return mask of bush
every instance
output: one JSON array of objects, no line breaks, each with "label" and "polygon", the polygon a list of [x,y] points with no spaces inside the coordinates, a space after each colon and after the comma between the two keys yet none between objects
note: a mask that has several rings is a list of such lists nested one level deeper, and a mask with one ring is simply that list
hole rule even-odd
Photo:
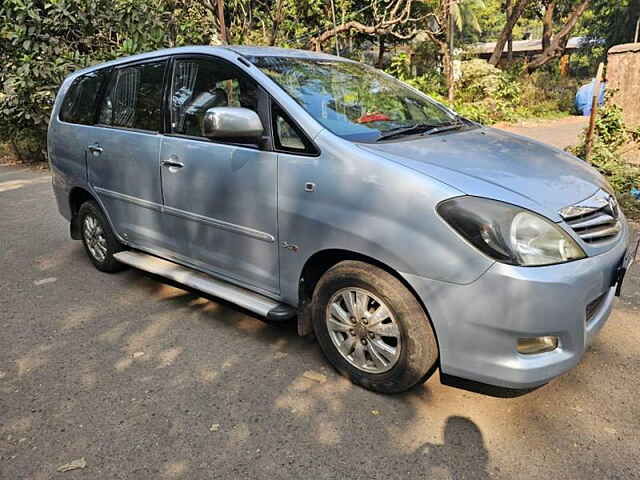
[{"label": "bush", "polygon": [[[630,194],[631,190],[640,186],[640,167],[626,163],[621,157],[620,148],[627,144],[628,140],[635,138],[636,132],[629,131],[624,122],[622,109],[607,101],[604,107],[598,111],[595,127],[594,137],[590,160],[591,164],[605,176],[614,190],[623,209],[630,218],[640,219],[640,202]],[[586,130],[580,144],[567,150],[582,159],[586,159]]]},{"label": "bush", "polygon": [[456,110],[460,114],[472,120],[487,124],[505,121],[510,122],[530,118],[543,118],[559,116],[573,112],[575,92],[579,83],[574,79],[563,79],[557,73],[543,70],[537,71],[530,75],[526,73],[522,64],[515,63],[506,70],[498,69],[484,60],[475,58],[461,63],[461,73],[456,85],[456,98],[453,105],[449,105],[445,97],[447,91],[443,76],[439,71],[432,69],[412,78],[409,58],[405,53],[395,56],[387,72],[391,74]]},{"label": "bush", "polygon": [[[43,160],[46,154],[46,128],[57,89],[66,75],[80,68],[121,56],[151,50],[181,42],[198,43],[208,39],[205,32],[210,32],[212,28],[210,20],[204,16],[205,10],[192,7],[182,10],[177,2],[148,2],[141,0],[51,0],[44,2],[37,0],[3,0],[0,7],[0,82],[3,92],[0,96],[0,140],[24,146],[23,153],[30,160]],[[175,26],[172,22],[189,27],[189,32]]]}]

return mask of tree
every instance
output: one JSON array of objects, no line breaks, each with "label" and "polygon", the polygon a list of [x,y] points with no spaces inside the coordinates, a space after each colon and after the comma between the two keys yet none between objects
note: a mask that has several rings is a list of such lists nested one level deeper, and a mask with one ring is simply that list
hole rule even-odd
[{"label": "tree", "polygon": [[482,0],[459,0],[453,2],[451,6],[451,12],[454,18],[454,23],[458,31],[462,33],[465,28],[469,28],[476,33],[481,33],[482,31],[477,14],[478,11],[486,8],[485,2]]},{"label": "tree", "polygon": [[[599,47],[595,43],[593,48],[598,48],[605,52],[611,47],[618,44],[633,42],[637,20],[640,16],[640,0],[592,0],[591,15],[584,15],[581,21],[583,29],[591,39],[605,42]],[[602,60],[599,57],[597,61]]]},{"label": "tree", "polygon": [[28,153],[33,159],[43,159],[45,155],[46,129],[57,90],[65,76],[77,69],[117,57],[184,43],[204,43],[213,32],[209,29],[205,11],[190,2],[164,1],[156,5],[142,0],[63,0],[44,2],[37,0],[4,0],[0,5],[0,63],[4,66],[0,71],[0,82],[3,92],[0,96],[0,139],[14,143],[27,141],[32,147]]},{"label": "tree", "polygon": [[511,8],[511,13],[508,17],[506,22],[500,34],[493,52],[489,60],[492,65],[497,65],[501,58],[505,45],[512,34],[513,29],[519,19],[527,6],[532,0],[516,0],[514,5]]},{"label": "tree", "polygon": [[414,0],[373,0],[362,14],[362,19],[353,19],[327,29],[317,35],[310,38],[309,43],[314,50],[322,50],[323,45],[340,34],[353,31],[369,36],[382,36],[386,35],[405,40],[415,37],[419,30],[418,26],[429,14],[421,14],[418,2]]},{"label": "tree", "polygon": [[574,5],[561,29],[555,34],[553,34],[553,25],[554,11],[557,5],[556,1],[552,0],[547,3],[543,20],[543,49],[542,53],[538,55],[526,66],[529,73],[546,64],[550,61],[561,56],[565,51],[567,43],[574,28],[579,18],[586,10],[589,6],[591,0],[583,0]]}]

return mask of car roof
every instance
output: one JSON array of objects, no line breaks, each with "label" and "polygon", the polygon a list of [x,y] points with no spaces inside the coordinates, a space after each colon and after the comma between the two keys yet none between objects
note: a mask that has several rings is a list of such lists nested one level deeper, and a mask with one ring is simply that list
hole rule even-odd
[{"label": "car roof", "polygon": [[330,60],[339,61],[351,61],[351,60],[320,52],[316,52],[304,50],[274,47],[256,46],[216,46],[196,45],[194,46],[176,47],[167,49],[163,49],[129,56],[122,57],[103,63],[94,65],[77,71],[72,74],[73,77],[93,71],[97,69],[133,62],[171,55],[191,53],[212,54],[219,54],[223,52],[232,52],[243,57],[248,57],[265,56]]},{"label": "car roof", "polygon": [[232,51],[242,56],[248,57],[255,56],[271,56],[295,58],[317,59],[332,60],[346,60],[346,59],[321,52],[311,51],[298,49],[282,48],[278,47],[256,46],[233,45],[221,47]]}]

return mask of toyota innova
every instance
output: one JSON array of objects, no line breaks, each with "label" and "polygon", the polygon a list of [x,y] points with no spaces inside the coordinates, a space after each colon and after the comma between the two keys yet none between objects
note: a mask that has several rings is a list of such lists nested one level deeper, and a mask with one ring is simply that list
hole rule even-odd
[{"label": "toyota innova", "polygon": [[296,318],[300,335],[314,334],[326,357],[336,369],[356,383],[377,392],[401,392],[427,379],[438,367],[442,377],[523,390],[539,386],[575,366],[608,317],[627,268],[635,255],[627,223],[606,180],[588,164],[558,149],[467,120],[423,94],[380,71],[357,62],[325,54],[286,49],[230,46],[177,48],[128,57],[75,72],[66,79],[58,93],[49,126],[48,148],[58,209],[70,223],[71,238],[81,239],[91,262],[102,272],[116,272],[128,264],[239,305],[273,323]]}]

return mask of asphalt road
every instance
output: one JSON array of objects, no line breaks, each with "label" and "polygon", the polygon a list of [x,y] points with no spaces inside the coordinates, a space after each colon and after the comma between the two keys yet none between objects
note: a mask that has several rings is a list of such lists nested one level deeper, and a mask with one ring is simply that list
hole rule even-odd
[{"label": "asphalt road", "polygon": [[[402,395],[382,396],[353,386],[328,367],[316,343],[296,336],[294,328],[274,328],[229,305],[169,285],[133,269],[113,276],[96,271],[85,256],[81,243],[69,240],[67,224],[57,213],[47,173],[0,166],[0,479],[74,479],[351,478],[470,479],[640,478],[640,297],[638,269],[633,269],[612,317],[578,368],[542,388],[518,398],[493,398],[440,385],[437,375],[421,387]],[[58,474],[57,467],[84,457],[86,468]]]}]

